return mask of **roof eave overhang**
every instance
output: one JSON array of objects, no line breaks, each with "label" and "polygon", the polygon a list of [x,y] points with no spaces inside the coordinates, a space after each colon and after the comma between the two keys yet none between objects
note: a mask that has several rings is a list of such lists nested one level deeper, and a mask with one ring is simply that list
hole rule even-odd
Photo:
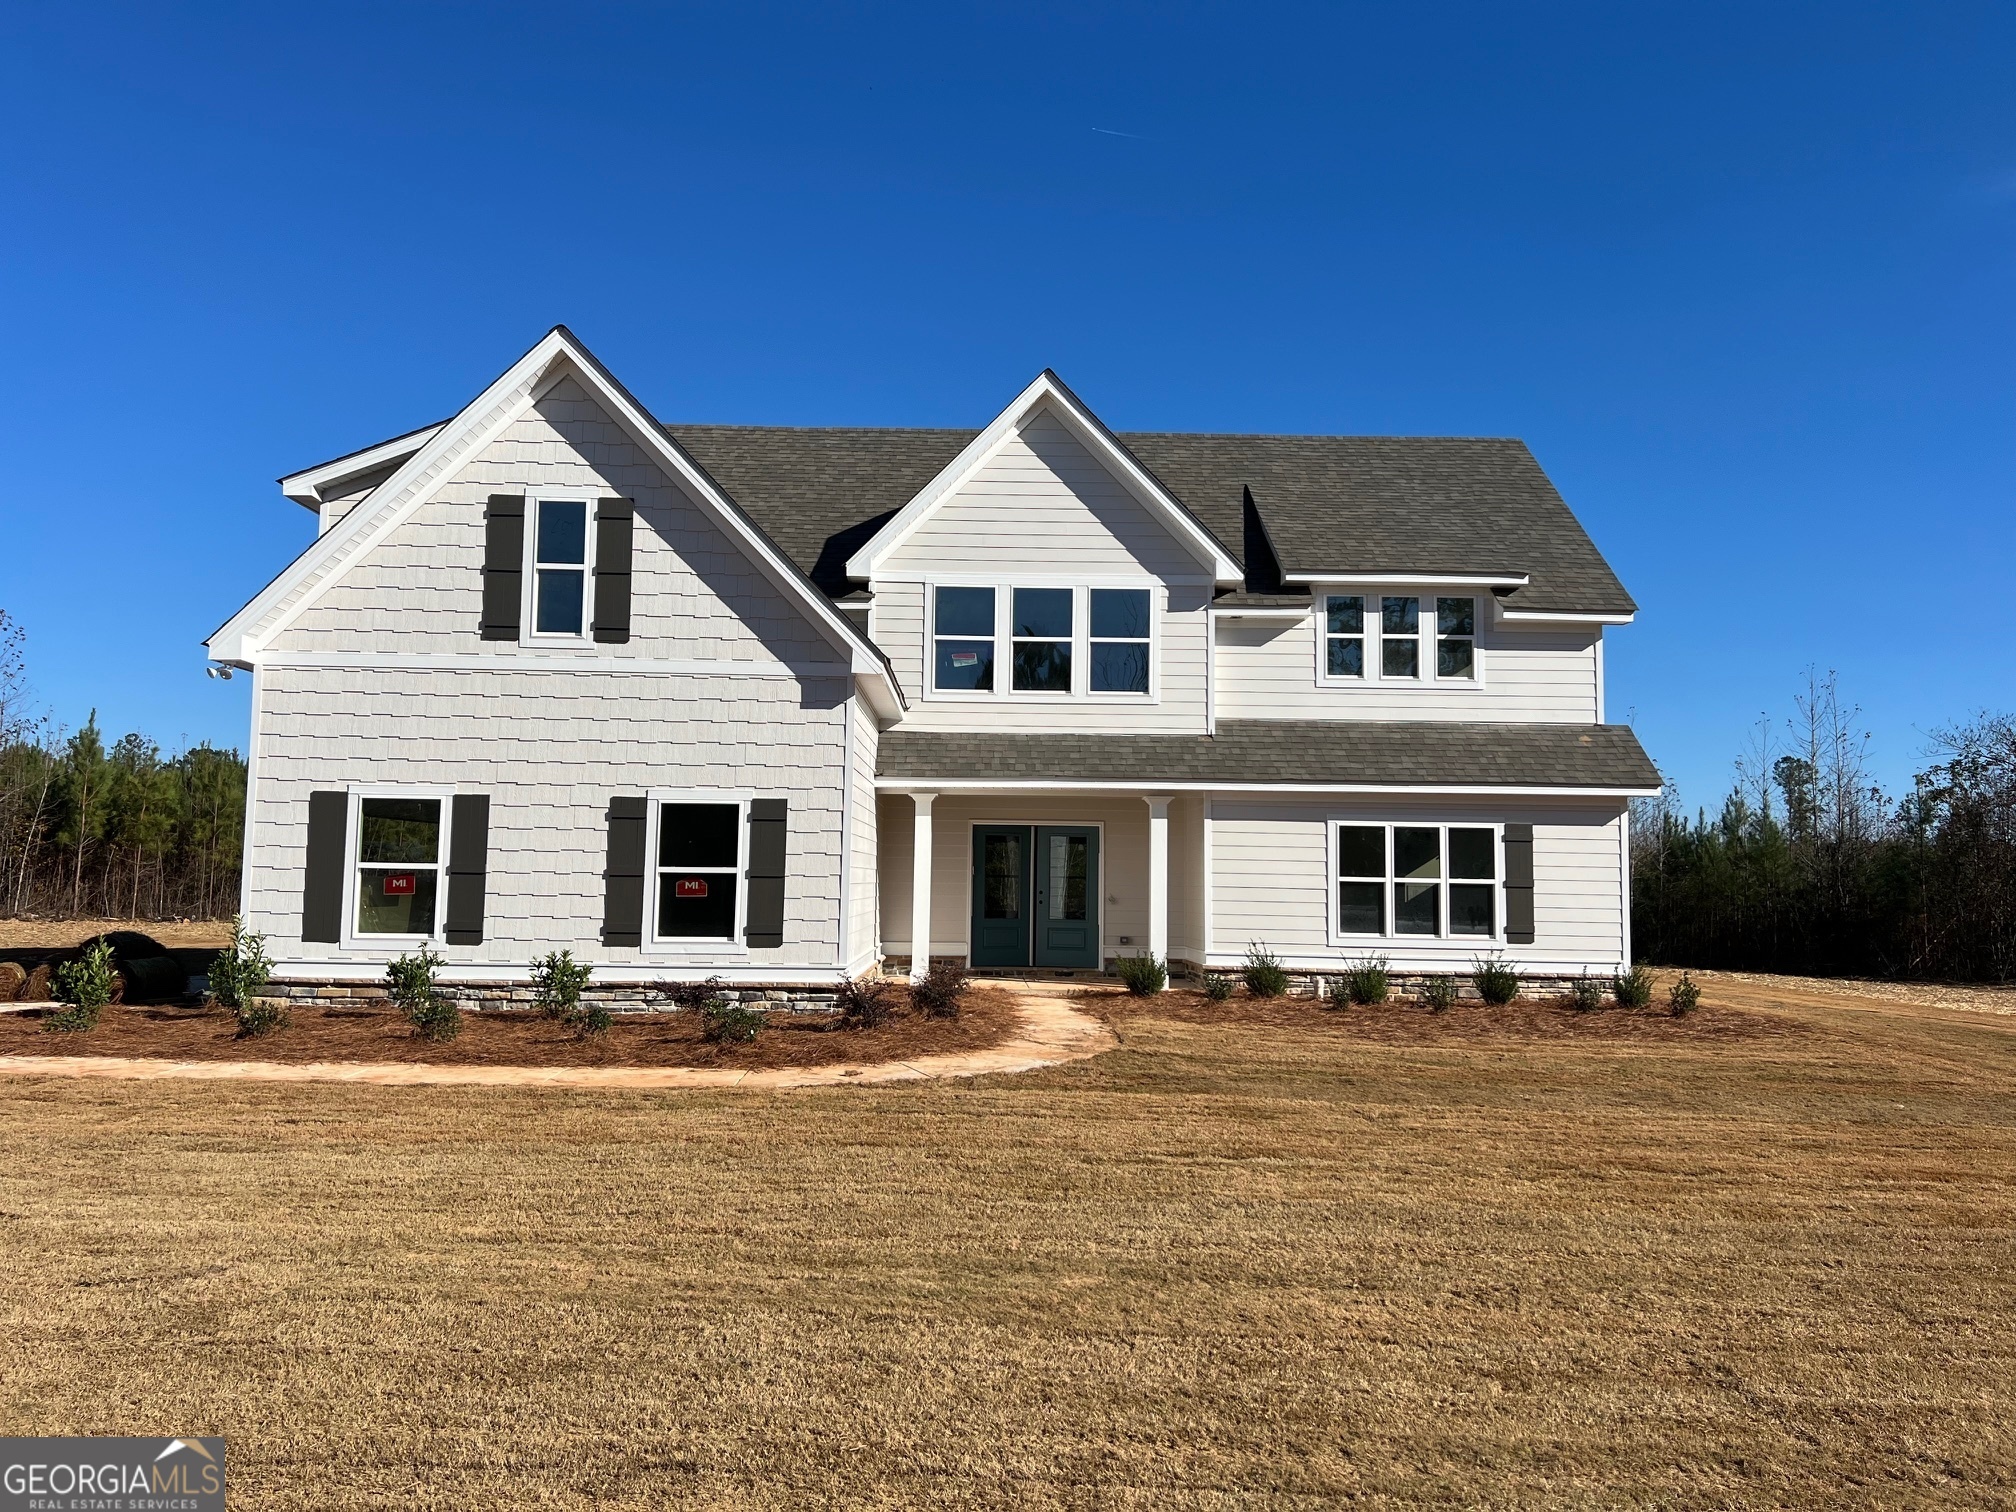
[{"label": "roof eave overhang", "polygon": [[329,497],[340,495],[343,483],[386,465],[405,461],[433,439],[448,422],[444,421],[387,440],[278,479],[283,496],[317,513]]},{"label": "roof eave overhang", "polygon": [[1160,780],[1145,776],[1138,779],[1018,779],[898,777],[877,777],[874,784],[879,792],[995,793],[1080,791],[1097,793],[1236,792],[1324,795],[1371,794],[1449,796],[1503,796],[1614,799],[1657,796],[1659,786],[1349,783],[1334,782],[1264,783],[1198,779]]}]

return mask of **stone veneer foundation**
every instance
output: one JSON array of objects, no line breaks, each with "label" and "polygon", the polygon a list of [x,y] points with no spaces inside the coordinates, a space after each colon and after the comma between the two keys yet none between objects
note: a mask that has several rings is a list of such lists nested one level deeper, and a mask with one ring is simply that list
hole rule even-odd
[{"label": "stone veneer foundation", "polygon": [[[379,1004],[387,999],[381,983],[336,983],[308,980],[277,980],[269,982],[261,995],[296,1003]],[[801,986],[770,986],[758,983],[724,986],[718,994],[722,999],[772,1010],[827,1011],[835,1007],[834,991]],[[618,1013],[653,1013],[681,1011],[672,994],[672,984],[613,982],[588,986],[581,994],[583,1002],[601,1004]],[[536,1006],[531,986],[520,984],[464,984],[437,982],[437,992],[467,1011],[526,1009]]]}]

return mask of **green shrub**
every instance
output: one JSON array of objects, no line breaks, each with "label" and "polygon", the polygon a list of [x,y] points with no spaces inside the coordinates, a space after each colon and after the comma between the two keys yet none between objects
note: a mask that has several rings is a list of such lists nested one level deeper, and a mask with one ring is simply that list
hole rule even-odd
[{"label": "green shrub", "polygon": [[425,1038],[438,1042],[451,1041],[459,1035],[462,1026],[461,1015],[455,1004],[439,992],[434,979],[446,959],[424,944],[415,956],[399,956],[387,965],[386,979],[387,995]]},{"label": "green shrub", "polygon": [[1606,985],[1602,979],[1589,976],[1586,970],[1569,984],[1569,1004],[1577,1011],[1586,1012],[1600,1010],[1604,1005]]},{"label": "green shrub", "polygon": [[963,998],[970,986],[970,977],[966,968],[954,963],[942,963],[931,967],[925,977],[910,986],[912,1005],[928,1016],[948,1019],[958,1017]]},{"label": "green shrub", "polygon": [[589,964],[574,962],[570,951],[562,950],[536,959],[530,964],[535,1006],[547,1017],[572,1024],[579,1012],[581,992],[590,980],[593,968]]},{"label": "green shrub", "polygon": [[1233,996],[1236,985],[1235,979],[1222,973],[1206,973],[1203,979],[1202,990],[1206,998],[1212,1001],[1227,1001]]},{"label": "green shrub", "polygon": [[714,1043],[746,1043],[754,1040],[765,1025],[766,1019],[761,1011],[717,997],[700,1008],[703,1038]]},{"label": "green shrub", "polygon": [[1693,982],[1690,975],[1685,972],[1670,986],[1668,998],[1670,1013],[1675,1017],[1684,1017],[1692,1013],[1699,1005],[1701,993],[1698,985]]},{"label": "green shrub", "polygon": [[1249,945],[1241,974],[1249,993],[1255,997],[1270,998],[1279,997],[1287,991],[1289,979],[1280,959],[1258,942]]},{"label": "green shrub", "polygon": [[1389,995],[1388,957],[1382,956],[1369,956],[1347,964],[1344,975],[1332,983],[1331,1000],[1337,1006],[1369,1006],[1384,1003]]},{"label": "green shrub", "polygon": [[1653,979],[1649,970],[1642,965],[1633,965],[1628,972],[1613,977],[1611,987],[1612,995],[1619,1006],[1630,1008],[1644,1008],[1650,1004],[1653,990]]},{"label": "green shrub", "polygon": [[218,1005],[234,1010],[256,998],[266,985],[273,965],[265,951],[266,940],[263,935],[245,930],[242,918],[234,918],[230,943],[214,957],[209,968],[208,987],[210,996]]},{"label": "green shrub", "polygon": [[83,1032],[95,1027],[104,1007],[110,1002],[114,984],[113,950],[110,944],[101,937],[76,959],[58,965],[51,975],[53,997],[66,1006],[51,1013],[44,1021],[44,1028],[60,1032]]},{"label": "green shrub", "polygon": [[1424,977],[1419,995],[1420,1001],[1433,1012],[1440,1013],[1454,1006],[1460,996],[1455,976],[1447,974],[1435,974]]},{"label": "green shrub", "polygon": [[1166,966],[1151,954],[1144,953],[1138,956],[1118,957],[1115,962],[1115,970],[1130,993],[1143,996],[1157,994],[1167,986],[1168,976]]},{"label": "green shrub", "polygon": [[895,984],[889,977],[843,978],[836,991],[836,1005],[839,1023],[846,1028],[872,1029],[881,1027],[890,1021],[895,1011]]},{"label": "green shrub", "polygon": [[237,1038],[241,1039],[259,1037],[287,1026],[292,1020],[285,1000],[249,997],[232,1009],[238,1025]]},{"label": "green shrub", "polygon": [[1501,959],[1479,957],[1472,962],[1472,979],[1485,1003],[1497,1006],[1508,1004],[1519,994],[1520,982],[1518,974]]}]

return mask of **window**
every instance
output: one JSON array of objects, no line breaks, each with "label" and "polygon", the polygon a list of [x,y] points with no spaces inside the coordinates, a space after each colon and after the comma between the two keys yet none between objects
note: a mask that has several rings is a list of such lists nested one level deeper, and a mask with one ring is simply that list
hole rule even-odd
[{"label": "window", "polygon": [[934,689],[955,691],[993,690],[994,684],[996,590],[989,587],[937,587],[934,595]]},{"label": "window", "polygon": [[659,807],[656,937],[663,941],[736,939],[745,827],[741,802],[666,802]]},{"label": "window", "polygon": [[1093,693],[1109,692],[1147,694],[1150,689],[1151,602],[1148,590],[1090,589],[1090,688]]},{"label": "window", "polygon": [[1488,827],[1339,824],[1336,839],[1336,934],[1355,935],[1488,938],[1497,935],[1497,831]]},{"label": "window", "polygon": [[536,506],[533,626],[535,634],[579,637],[585,633],[586,582],[587,504],[581,501],[542,500]]},{"label": "window", "polygon": [[1364,672],[1365,599],[1356,595],[1331,595],[1326,600],[1326,667],[1328,676],[1335,678],[1363,678]]},{"label": "window", "polygon": [[1380,625],[1381,677],[1402,679],[1417,678],[1420,673],[1419,616],[1419,599],[1414,597],[1387,597],[1380,600]]},{"label": "window", "polygon": [[441,883],[443,801],[438,798],[362,798],[358,799],[355,933],[432,938],[435,934]]},{"label": "window", "polygon": [[1437,601],[1437,677],[1447,679],[1474,679],[1475,599],[1440,597]]},{"label": "window", "polygon": [[1013,613],[1011,625],[1014,690],[1070,694],[1072,686],[1073,590],[1066,588],[1017,588],[1012,590]]}]

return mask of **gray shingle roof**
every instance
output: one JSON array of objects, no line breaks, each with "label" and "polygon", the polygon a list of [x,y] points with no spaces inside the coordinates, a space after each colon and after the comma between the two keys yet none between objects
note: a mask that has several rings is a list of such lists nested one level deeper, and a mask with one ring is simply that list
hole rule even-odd
[{"label": "gray shingle roof", "polygon": [[[1634,604],[1523,442],[1502,439],[1120,433],[1118,439],[1198,518],[1235,560],[1244,561],[1244,491],[1249,489],[1285,572],[1524,573],[1532,582],[1504,596],[1509,608],[1609,614],[1633,612]],[[678,424],[666,427],[794,561],[829,595],[845,592],[845,561],[978,433],[972,430],[764,427]]]},{"label": "gray shingle roof", "polygon": [[1658,774],[1629,726],[1444,722],[1224,721],[1215,736],[1018,734],[891,729],[880,736],[877,777],[910,781],[1087,782],[1269,784],[1353,784],[1648,789],[1659,786]]}]

